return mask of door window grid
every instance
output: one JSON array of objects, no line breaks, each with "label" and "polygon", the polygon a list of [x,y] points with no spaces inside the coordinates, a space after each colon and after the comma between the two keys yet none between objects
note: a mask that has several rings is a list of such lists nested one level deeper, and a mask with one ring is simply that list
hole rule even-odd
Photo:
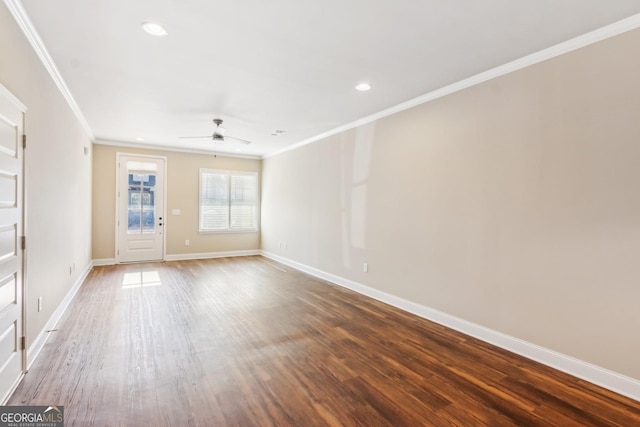
[{"label": "door window grid", "polygon": [[156,229],[155,221],[156,213],[155,198],[156,174],[128,172],[128,234],[132,234],[155,233]]}]

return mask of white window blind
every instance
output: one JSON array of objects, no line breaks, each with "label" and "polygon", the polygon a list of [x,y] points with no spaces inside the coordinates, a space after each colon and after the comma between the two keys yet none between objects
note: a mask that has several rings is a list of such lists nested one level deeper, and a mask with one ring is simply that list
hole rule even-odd
[{"label": "white window blind", "polygon": [[257,173],[202,169],[200,169],[200,207],[199,228],[200,232],[233,231],[250,231],[257,230],[258,214],[258,186]]},{"label": "white window blind", "polygon": [[257,222],[257,179],[256,175],[239,174],[231,174],[230,219],[230,228],[235,229],[255,229]]}]

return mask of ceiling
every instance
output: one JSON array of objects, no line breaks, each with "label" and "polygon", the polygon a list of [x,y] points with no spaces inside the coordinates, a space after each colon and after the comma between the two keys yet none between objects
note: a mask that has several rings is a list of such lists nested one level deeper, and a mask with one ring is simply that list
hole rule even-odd
[{"label": "ceiling", "polygon": [[[555,45],[640,12],[639,0],[542,0],[530,1],[498,0],[325,0],[321,1],[265,0],[214,1],[210,0],[24,0],[20,2],[97,140],[141,144],[261,157],[495,67]],[[213,118],[222,118],[228,135],[252,141],[250,145],[194,139],[179,139],[183,136],[211,135],[214,129]],[[166,37],[152,37],[141,30],[143,21],[159,22],[169,32]],[[373,86],[369,92],[358,92],[353,87],[364,80]],[[278,137],[269,135],[275,130],[287,131]]]}]

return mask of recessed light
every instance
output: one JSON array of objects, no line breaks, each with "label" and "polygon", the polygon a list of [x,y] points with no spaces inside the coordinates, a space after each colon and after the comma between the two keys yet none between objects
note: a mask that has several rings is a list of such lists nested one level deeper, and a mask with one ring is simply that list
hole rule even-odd
[{"label": "recessed light", "polygon": [[371,89],[371,85],[367,83],[361,83],[356,86],[355,87],[356,90],[361,91],[367,91]]},{"label": "recessed light", "polygon": [[160,25],[156,23],[150,22],[144,22],[142,25],[143,30],[149,34],[155,36],[159,37],[166,36],[168,33],[165,28]]},{"label": "recessed light", "polygon": [[143,138],[138,137],[138,138],[135,139],[138,141],[145,141],[145,139]]}]

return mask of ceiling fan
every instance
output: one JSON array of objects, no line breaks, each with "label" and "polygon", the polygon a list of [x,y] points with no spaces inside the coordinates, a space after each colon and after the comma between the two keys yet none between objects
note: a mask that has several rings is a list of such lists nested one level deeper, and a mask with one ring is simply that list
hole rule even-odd
[{"label": "ceiling fan", "polygon": [[246,140],[227,135],[225,135],[226,129],[222,127],[223,119],[213,119],[214,124],[215,122],[216,127],[214,130],[212,135],[202,136],[192,136],[180,137],[181,139],[194,138],[204,139],[203,138],[211,139],[215,142],[220,141],[224,141],[227,139],[231,139],[240,143],[245,144],[250,144],[251,142]]}]

